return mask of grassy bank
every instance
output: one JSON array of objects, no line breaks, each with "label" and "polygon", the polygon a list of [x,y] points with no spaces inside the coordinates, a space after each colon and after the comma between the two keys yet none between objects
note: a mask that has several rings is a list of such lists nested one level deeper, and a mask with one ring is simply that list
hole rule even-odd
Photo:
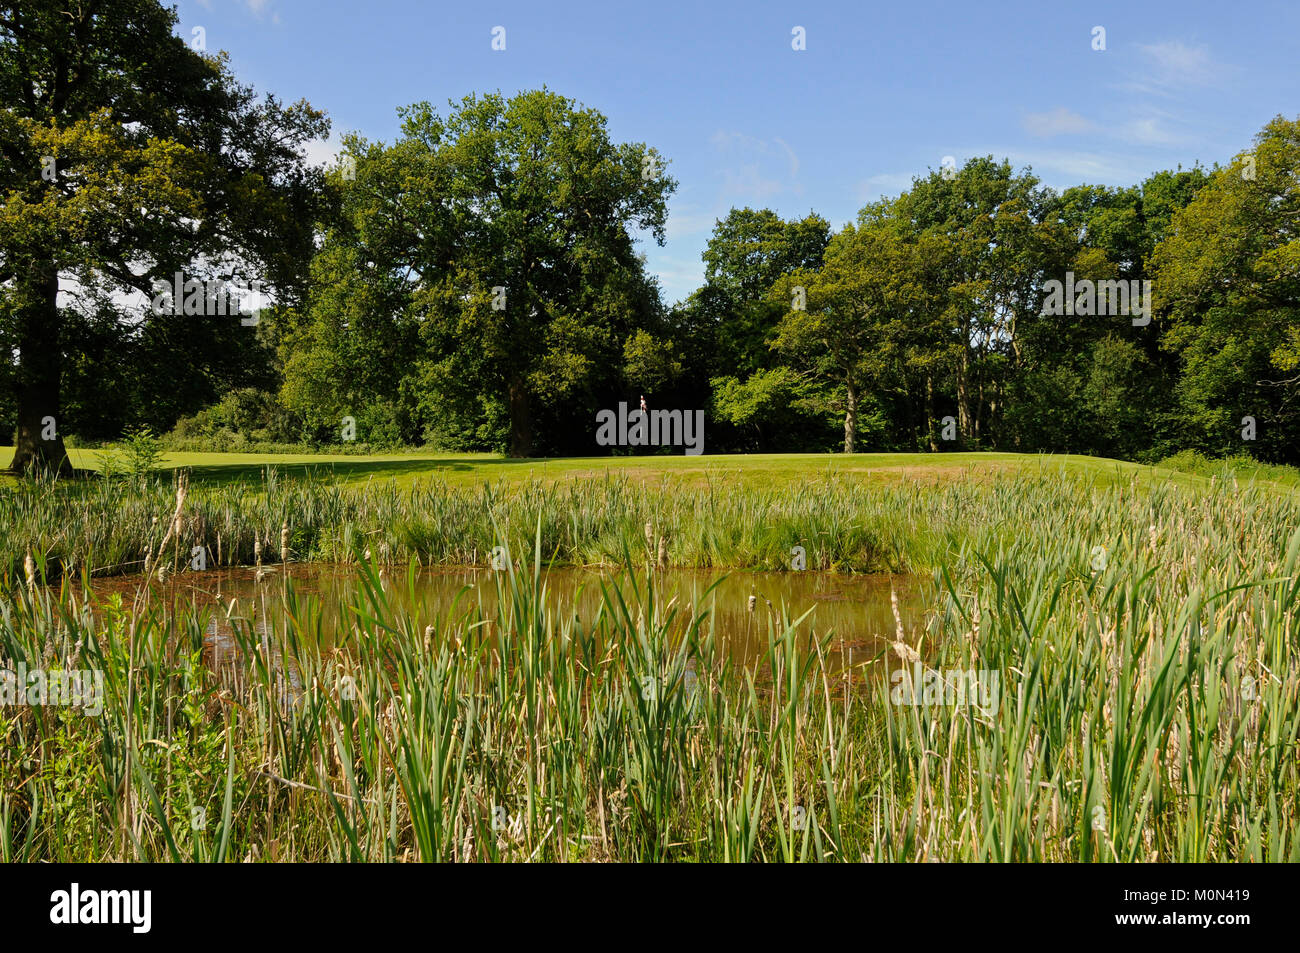
[{"label": "grassy bank", "polygon": [[418,471],[396,478],[383,461],[361,462],[367,479],[326,471],[318,459],[309,469],[244,463],[229,473],[203,469],[165,470],[139,478],[14,481],[0,490],[0,572],[22,579],[29,552],[42,578],[138,572],[172,527],[178,473],[187,478],[188,497],[161,563],[167,571],[278,561],[284,549],[292,560],[349,561],[358,549],[387,564],[488,565],[500,539],[515,549],[527,547],[539,522],[546,559],[563,565],[616,564],[650,535],[655,558],[680,567],[787,569],[794,545],[806,548],[809,568],[842,571],[902,571],[932,567],[946,542],[987,524],[986,509],[1010,486],[1039,486],[1054,510],[1067,511],[1092,493],[1117,488],[1202,491],[1210,478],[1103,460],[987,454],[955,454],[938,456],[606,458],[599,473],[580,461],[459,461],[470,475],[456,481]]},{"label": "grassy bank", "polygon": [[[390,487],[391,505],[410,499],[407,524],[441,529],[420,536],[402,522],[366,539],[392,556],[488,548],[490,517],[500,519],[515,557],[526,566],[551,554],[607,558],[622,545],[641,569],[659,555],[644,542],[644,521],[668,529],[673,561],[776,562],[796,540],[817,551],[933,567],[941,590],[926,632],[895,633],[894,665],[920,652],[930,670],[996,671],[1003,685],[998,707],[892,705],[884,686],[886,657],[846,674],[822,661],[836,637],[772,610],[767,659],[756,673],[717,663],[709,617],[687,618],[649,576],[608,590],[602,614],[581,619],[544,592],[530,570],[500,576],[506,594],[494,611],[469,604],[447,613],[394,611],[378,569],[362,563],[367,598],[342,607],[346,647],[323,656],[312,637],[321,609],[303,598],[275,631],[239,613],[230,621],[249,667],[243,675],[199,665],[204,632],[219,607],[123,605],[92,619],[78,585],[30,591],[12,584],[0,603],[0,657],[41,667],[103,671],[106,697],[100,718],[73,708],[0,707],[0,846],[6,859],[701,860],[1300,860],[1296,832],[1300,686],[1296,674],[1296,615],[1300,581],[1300,507],[1291,495],[1214,480],[1197,488],[1045,475],[914,486],[826,481],[769,493],[727,486],[705,494],[664,493],[628,482],[528,485],[509,501],[439,488]],[[270,528],[317,508],[321,527],[348,509],[347,487],[320,496],[284,483],[253,497],[192,488],[195,513],[250,512]],[[141,496],[137,522],[174,503],[163,486]]]},{"label": "grassy bank", "polygon": [[[1141,478],[1192,482],[1174,470],[1088,456],[969,452],[934,454],[882,453],[844,454],[780,454],[609,456],[586,458],[515,459],[492,455],[411,451],[387,454],[279,454],[196,452],[162,452],[158,465],[166,470],[188,469],[195,483],[258,483],[269,466],[286,479],[308,478],[351,484],[365,484],[381,480],[403,484],[432,479],[450,486],[479,486],[486,482],[505,487],[534,482],[562,482],[620,476],[638,482],[701,488],[720,479],[763,490],[836,475],[867,482],[942,481],[964,477],[995,479],[1024,474],[1062,474],[1087,477],[1103,483],[1127,480],[1137,473]],[[87,472],[98,472],[104,464],[104,451],[90,449],[69,450],[72,466]],[[13,450],[0,447],[0,469],[7,466]],[[18,482],[0,473],[0,489]]]}]

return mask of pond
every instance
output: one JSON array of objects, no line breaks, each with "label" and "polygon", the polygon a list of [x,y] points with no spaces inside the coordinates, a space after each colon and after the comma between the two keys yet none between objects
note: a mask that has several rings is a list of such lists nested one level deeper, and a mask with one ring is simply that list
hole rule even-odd
[{"label": "pond", "polygon": [[[833,636],[827,654],[828,668],[834,671],[879,657],[896,635],[890,592],[895,592],[907,640],[914,645],[925,626],[927,608],[933,604],[932,586],[920,577],[904,575],[852,575],[809,572],[763,573],[710,570],[658,569],[651,576],[657,604],[676,608],[676,628],[684,628],[696,614],[707,613],[703,626],[713,625],[718,651],[735,664],[754,668],[767,650],[770,624],[784,615],[798,621],[799,646],[811,647],[811,637]],[[285,618],[287,600],[313,607],[313,637],[323,650],[334,646],[345,607],[365,605],[364,585],[356,567],[313,564],[268,567],[260,577],[252,567],[185,573],[151,585],[155,596],[168,606],[209,608],[205,656],[218,666],[234,657],[232,621],[245,621],[265,637]],[[387,570],[380,579],[391,608],[417,621],[416,631],[435,620],[458,619],[477,607],[485,618],[494,618],[500,591],[509,592],[505,574],[484,569]],[[550,611],[585,624],[592,620],[615,585],[632,601],[632,581],[625,571],[557,568],[542,572],[545,605]],[[139,576],[95,580],[92,590],[100,601],[119,593],[129,603],[142,583]],[[635,582],[645,593],[646,576],[640,573]]]}]

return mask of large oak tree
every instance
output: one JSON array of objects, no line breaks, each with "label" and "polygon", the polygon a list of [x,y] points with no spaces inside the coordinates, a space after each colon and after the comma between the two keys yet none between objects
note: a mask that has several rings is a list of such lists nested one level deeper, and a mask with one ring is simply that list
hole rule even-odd
[{"label": "large oak tree", "polygon": [[590,421],[589,407],[611,388],[626,360],[625,347],[634,330],[653,324],[660,308],[658,292],[635,245],[636,234],[643,231],[663,243],[667,198],[675,186],[659,156],[642,143],[617,143],[610,137],[603,115],[543,88],[508,98],[494,94],[467,96],[444,119],[426,102],[402,110],[401,136],[391,146],[350,137],[347,142],[356,178],[337,180],[342,207],[313,266],[314,292],[308,311],[286,335],[285,401],[297,411],[323,421],[349,414],[361,420],[359,405],[381,401],[404,419],[415,419],[426,437],[444,435],[450,420],[480,440],[495,417],[509,421],[506,448],[512,456],[529,456],[540,438],[579,420]]},{"label": "large oak tree", "polygon": [[202,350],[244,348],[257,332],[234,317],[157,316],[123,295],[151,296],[178,271],[200,280],[260,281],[280,301],[292,300],[311,247],[318,174],[303,164],[301,147],[329,130],[324,115],[302,102],[288,107],[235,82],[223,57],[200,52],[175,33],[176,14],[153,0],[24,0],[0,5],[0,316],[0,334],[13,368],[18,418],[12,470],[69,469],[60,426],[62,369],[70,343],[67,290],[73,286],[135,324],[171,323],[154,338],[168,343],[160,356],[171,362],[202,361]]}]

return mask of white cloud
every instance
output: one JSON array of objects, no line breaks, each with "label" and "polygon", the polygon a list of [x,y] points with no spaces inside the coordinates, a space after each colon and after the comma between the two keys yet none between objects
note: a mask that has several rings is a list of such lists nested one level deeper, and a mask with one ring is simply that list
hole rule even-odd
[{"label": "white cloud", "polygon": [[709,140],[717,151],[738,162],[720,170],[723,178],[722,195],[761,201],[787,190],[799,193],[802,189],[797,179],[801,163],[793,148],[785,140],[775,137],[770,141],[734,131],[718,130]]},{"label": "white cloud", "polygon": [[692,205],[687,205],[681,208],[670,208],[665,230],[667,240],[674,239],[711,232],[718,218],[716,213],[707,213]]},{"label": "white cloud", "polygon": [[1150,117],[1132,120],[1124,125],[1121,130],[1122,137],[1130,141],[1150,145],[1169,145],[1187,141],[1187,137],[1176,134],[1164,128],[1159,118]]},{"label": "white cloud", "polygon": [[1025,114],[1022,125],[1030,135],[1040,138],[1074,135],[1087,135],[1095,142],[1103,139],[1128,144],[1167,146],[1195,142],[1193,138],[1169,127],[1185,125],[1178,117],[1167,111],[1136,105],[1131,111],[1136,115],[1127,120],[1108,118],[1102,121],[1092,121],[1062,106],[1047,112]]},{"label": "white cloud", "polygon": [[996,156],[1005,156],[1017,167],[1029,166],[1033,172],[1044,184],[1060,190],[1085,182],[1110,185],[1130,185],[1144,180],[1152,171],[1148,160],[1101,152],[1067,151],[1031,151],[986,149],[977,154],[991,153]]},{"label": "white cloud", "polygon": [[1024,127],[1032,136],[1047,137],[1062,135],[1076,135],[1094,131],[1096,127],[1092,121],[1062,106],[1050,111],[1039,113],[1030,113],[1024,116],[1023,121]]},{"label": "white cloud", "polygon": [[792,179],[798,176],[800,164],[798,157],[790,146],[782,138],[775,138],[772,140],[785,151],[790,165],[790,174]]},{"label": "white cloud", "polygon": [[1152,80],[1163,85],[1202,85],[1212,81],[1217,71],[1206,46],[1190,46],[1180,41],[1165,41],[1159,43],[1144,45],[1138,47],[1150,62]]},{"label": "white cloud", "polygon": [[894,196],[910,189],[915,176],[913,172],[899,172],[897,173],[882,173],[871,176],[858,182],[855,187],[856,198],[860,202],[867,202],[883,196]]},{"label": "white cloud", "polygon": [[699,256],[682,257],[656,247],[647,250],[647,271],[659,279],[665,301],[669,303],[683,301],[704,282],[704,264]]},{"label": "white cloud", "polygon": [[1138,45],[1140,69],[1129,81],[1120,85],[1120,89],[1152,95],[1170,97],[1181,91],[1222,84],[1240,70],[1214,59],[1207,45],[1193,45],[1177,39],[1150,44]]},{"label": "white cloud", "polygon": [[318,166],[322,165],[331,167],[337,164],[342,148],[341,144],[335,137],[331,136],[330,140],[313,139],[308,142],[303,146],[302,152],[308,164]]},{"label": "white cloud", "polygon": [[735,169],[723,169],[723,194],[759,199],[766,199],[783,191],[783,185],[779,180],[762,176],[758,163],[750,163]]}]

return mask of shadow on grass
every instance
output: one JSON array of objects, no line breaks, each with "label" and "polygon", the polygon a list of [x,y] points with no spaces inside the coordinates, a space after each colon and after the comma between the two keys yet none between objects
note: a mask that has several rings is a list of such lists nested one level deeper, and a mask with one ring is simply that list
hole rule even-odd
[{"label": "shadow on grass", "polygon": [[193,479],[209,483],[260,482],[268,468],[273,468],[279,477],[293,479],[324,479],[363,480],[370,477],[437,476],[441,473],[470,472],[503,464],[522,464],[528,460],[486,458],[470,460],[451,458],[419,458],[407,460],[379,460],[367,459],[286,463],[268,460],[254,464],[244,463],[184,465],[173,468],[189,470]]}]

